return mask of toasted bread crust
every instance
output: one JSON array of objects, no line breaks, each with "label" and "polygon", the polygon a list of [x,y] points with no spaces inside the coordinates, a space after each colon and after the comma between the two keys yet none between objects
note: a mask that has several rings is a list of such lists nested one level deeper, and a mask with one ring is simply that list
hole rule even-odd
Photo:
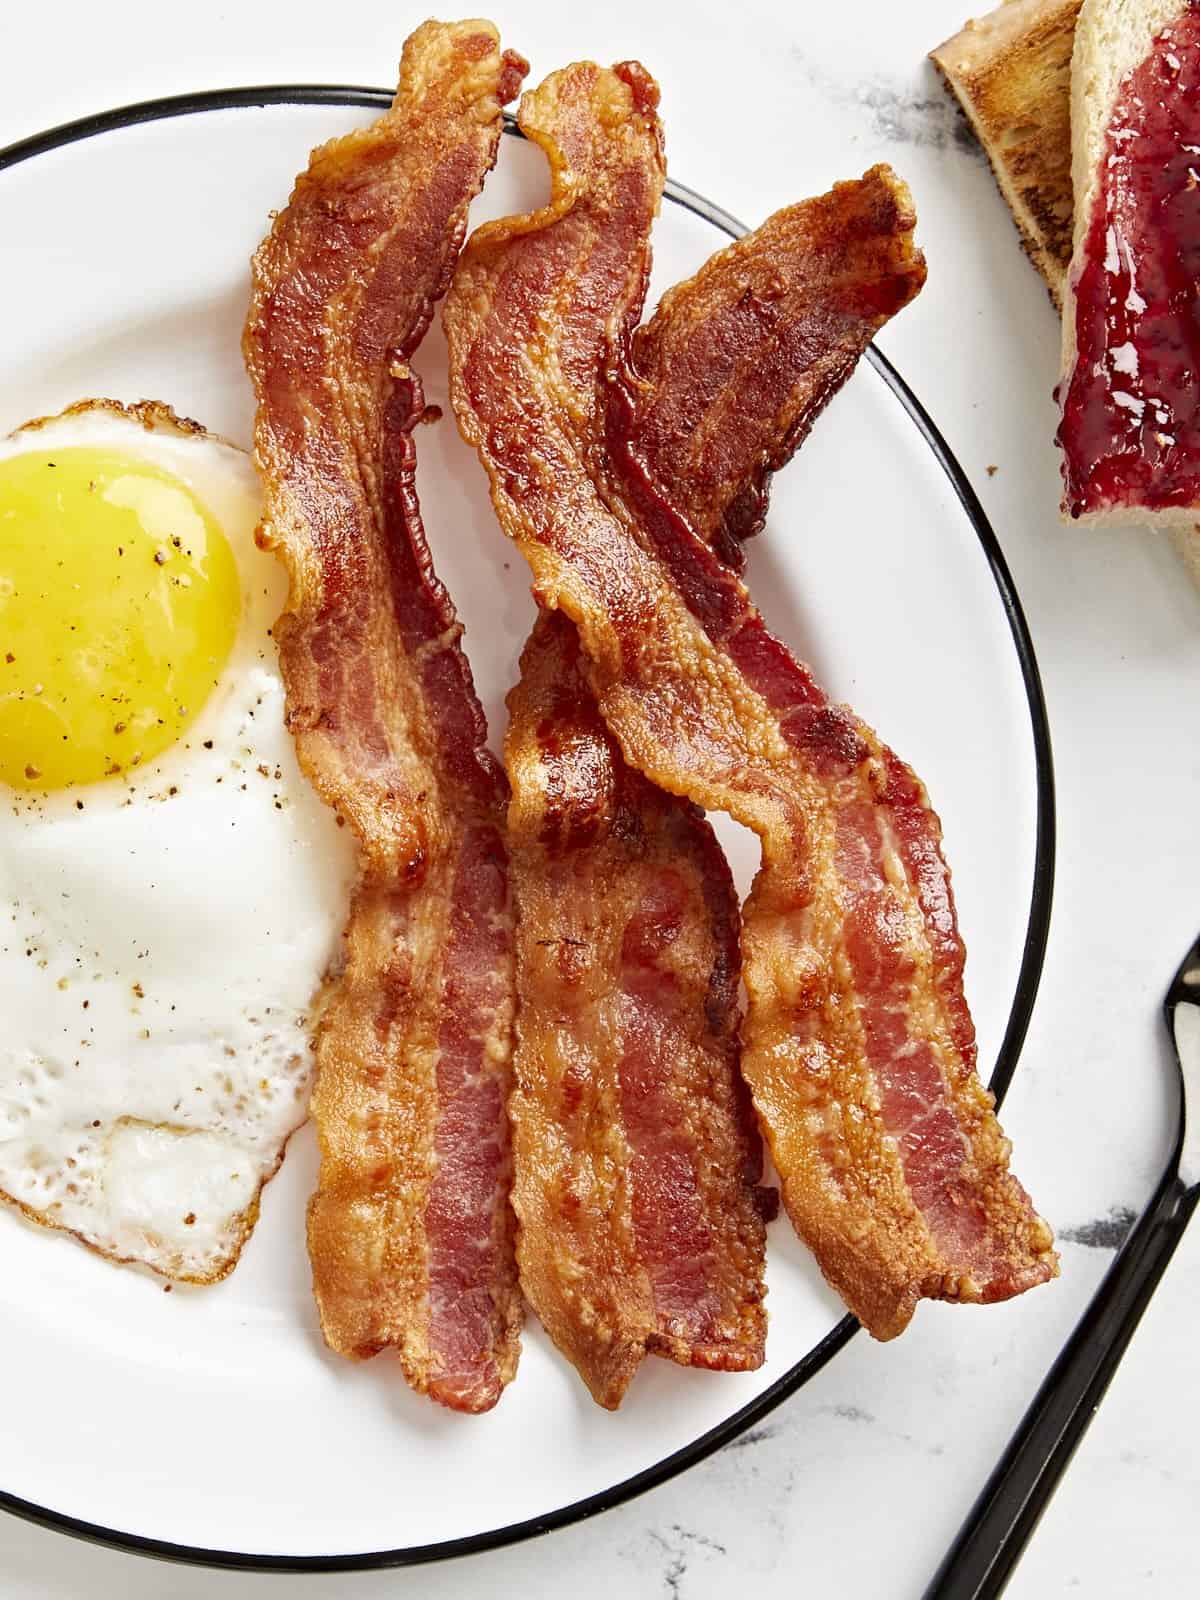
[{"label": "toasted bread crust", "polygon": [[1074,33],[1081,0],[1009,0],[984,18],[969,21],[960,32],[930,53],[978,136],[1022,238],[1023,247],[1046,283],[1055,305],[1061,309],[1063,289],[1072,249],[1072,208],[1069,86]]}]

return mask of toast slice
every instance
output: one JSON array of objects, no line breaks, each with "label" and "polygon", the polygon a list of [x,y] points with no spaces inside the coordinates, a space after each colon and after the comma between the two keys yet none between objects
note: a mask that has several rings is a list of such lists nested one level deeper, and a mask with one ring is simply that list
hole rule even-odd
[{"label": "toast slice", "polygon": [[1144,60],[1155,38],[1171,22],[1189,9],[1189,0],[1082,0],[1076,29],[1070,85],[1071,170],[1074,199],[1073,255],[1081,251],[1099,182],[1101,156],[1118,89],[1124,77]]},{"label": "toast slice", "polygon": [[[1020,233],[1026,253],[1043,278],[1060,311],[1074,245],[1074,204],[1071,127],[1071,65],[1081,0],[1005,0],[994,12],[971,22],[930,54],[979,138]],[[1172,528],[1172,537],[1194,580],[1200,587],[1200,532],[1190,517],[1185,525]]]},{"label": "toast slice", "polygon": [[1018,229],[1026,254],[1045,280],[1054,304],[1060,309],[1072,249],[1071,144],[1071,59],[1080,0],[1008,0],[996,10],[971,22],[929,55],[975,130]]},{"label": "toast slice", "polygon": [[[1063,305],[1063,376],[1059,392],[1065,406],[1060,438],[1064,452],[1064,515],[1089,523],[1193,527],[1200,508],[1200,487],[1193,488],[1194,471],[1177,466],[1181,446],[1196,451],[1200,422],[1185,381],[1180,383],[1181,403],[1173,409],[1169,387],[1189,365],[1189,320],[1172,294],[1159,308],[1140,299],[1164,261],[1177,262],[1172,240],[1161,232],[1165,207],[1152,200],[1148,180],[1159,159],[1138,158],[1143,87],[1130,88],[1124,81],[1146,61],[1163,30],[1194,9],[1190,0],[1083,0],[1078,18],[1071,76],[1072,179],[1074,198],[1073,252]],[[1177,138],[1192,82],[1172,50],[1184,45],[1164,43],[1159,51],[1177,70],[1166,70],[1155,94],[1178,99],[1175,126]],[[1123,98],[1140,110],[1122,112],[1117,144],[1137,165],[1124,177],[1119,166],[1107,180],[1113,194],[1108,203],[1100,192],[1102,178],[1114,165],[1108,133]],[[1102,305],[1105,333],[1094,337],[1084,365],[1077,371],[1077,332],[1089,314],[1090,303]],[[1162,245],[1158,260],[1143,260],[1135,228],[1154,205],[1148,240]],[[1092,229],[1095,206],[1109,204],[1107,232],[1098,238]],[[1129,422],[1128,408],[1157,414],[1157,425]],[[1072,419],[1072,397],[1079,395],[1087,417]],[[1098,424],[1103,445],[1081,442]],[[1138,376],[1138,355],[1156,377]],[[1090,258],[1104,266],[1085,279]],[[1107,392],[1108,405],[1098,409],[1096,391]],[[1129,296],[1136,297],[1139,309],[1128,318]],[[1110,476],[1115,462],[1135,462]],[[1189,225],[1200,225],[1200,219],[1189,206]],[[1119,383],[1133,392],[1113,395]]]}]

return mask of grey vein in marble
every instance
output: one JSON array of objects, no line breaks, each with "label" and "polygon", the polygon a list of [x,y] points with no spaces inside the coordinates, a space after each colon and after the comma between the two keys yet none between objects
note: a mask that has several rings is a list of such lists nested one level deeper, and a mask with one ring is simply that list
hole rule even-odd
[{"label": "grey vein in marble", "polygon": [[1103,1217],[1097,1218],[1074,1227],[1065,1228],[1058,1231],[1058,1236],[1061,1241],[1079,1244],[1089,1248],[1116,1250],[1121,1246],[1136,1220],[1136,1213],[1127,1207],[1114,1207]]},{"label": "grey vein in marble", "polygon": [[767,1425],[747,1430],[731,1441],[726,1448],[730,1450],[739,1450],[766,1442],[777,1436],[780,1431],[778,1425]]},{"label": "grey vein in marble", "polygon": [[692,1558],[699,1552],[708,1560],[714,1556],[727,1557],[727,1547],[716,1540],[687,1528],[679,1523],[672,1523],[664,1533],[653,1529],[648,1531],[648,1540],[659,1549],[666,1558],[662,1570],[663,1593],[673,1600],[680,1600]]},{"label": "grey vein in marble", "polygon": [[985,159],[982,147],[952,96],[946,91],[929,67],[929,88],[917,87],[886,75],[872,74],[851,84],[832,76],[796,46],[791,53],[808,84],[834,102],[867,112],[874,136],[891,143],[940,150],[954,148],[981,160]]},{"label": "grey vein in marble", "polygon": [[971,127],[947,92],[941,91],[926,95],[903,89],[880,78],[867,80],[854,90],[854,101],[869,112],[876,135],[894,142],[938,149],[952,146],[982,159],[983,151]]},{"label": "grey vein in marble", "polygon": [[850,1404],[835,1404],[830,1408],[833,1415],[844,1420],[863,1423],[874,1423],[877,1419],[874,1414],[856,1405]]}]

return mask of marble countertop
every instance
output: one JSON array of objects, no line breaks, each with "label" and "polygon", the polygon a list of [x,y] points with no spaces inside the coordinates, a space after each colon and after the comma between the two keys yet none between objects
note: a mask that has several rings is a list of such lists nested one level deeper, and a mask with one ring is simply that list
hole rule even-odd
[{"label": "marble countertop", "polygon": [[[1057,470],[1051,445],[1058,320],[1019,247],[985,164],[923,56],[963,21],[965,0],[825,7],[754,1],[649,5],[637,0],[566,6],[507,0],[493,15],[540,72],[575,56],[642,57],[661,79],[673,171],[749,221],[883,158],[912,183],[931,272],[927,291],[881,340],[938,421],[978,489],[1002,542],[1028,615],[1046,686],[1058,783],[1059,859],[1054,918],[1042,990],[1003,1120],[1021,1152],[1020,1172],[1060,1235],[1063,1273],[1058,1286],[984,1313],[925,1306],[902,1341],[883,1348],[860,1336],[799,1394],[717,1456],[645,1497],[545,1540],[417,1572],[285,1579],[289,1596],[475,1595],[551,1592],[706,1600],[751,1585],[763,1596],[836,1588],[843,1600],[917,1597],[1030,1397],[1152,1187],[1168,1149],[1166,1058],[1157,1015],[1162,992],[1200,916],[1200,742],[1193,731],[1200,662],[1200,601],[1169,549],[1151,537],[1063,529],[1055,517]],[[424,9],[346,0],[333,12],[311,0],[183,8],[136,0],[101,6],[71,0],[7,15],[0,33],[0,145],[93,109],[188,89],[270,81],[376,81]],[[1061,1594],[1166,1597],[1195,1590],[1194,1512],[1200,1500],[1200,1393],[1191,1378],[1192,1317],[1200,1308],[1200,1232],[1182,1247],[1096,1422],[1008,1590],[1018,1600]],[[255,1596],[274,1580],[159,1566],[0,1517],[0,1592],[9,1600],[42,1597]]]}]

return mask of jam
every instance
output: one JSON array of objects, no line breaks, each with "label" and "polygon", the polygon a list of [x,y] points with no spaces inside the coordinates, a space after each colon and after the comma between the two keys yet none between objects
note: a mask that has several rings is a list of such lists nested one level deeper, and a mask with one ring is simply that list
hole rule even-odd
[{"label": "jam", "polygon": [[1107,136],[1081,267],[1075,280],[1077,356],[1065,388],[1058,440],[1063,450],[1064,507],[1072,515],[1128,507],[1164,508],[1200,504],[1200,0],[1193,0],[1188,9],[1154,40],[1148,57],[1122,81]]}]

